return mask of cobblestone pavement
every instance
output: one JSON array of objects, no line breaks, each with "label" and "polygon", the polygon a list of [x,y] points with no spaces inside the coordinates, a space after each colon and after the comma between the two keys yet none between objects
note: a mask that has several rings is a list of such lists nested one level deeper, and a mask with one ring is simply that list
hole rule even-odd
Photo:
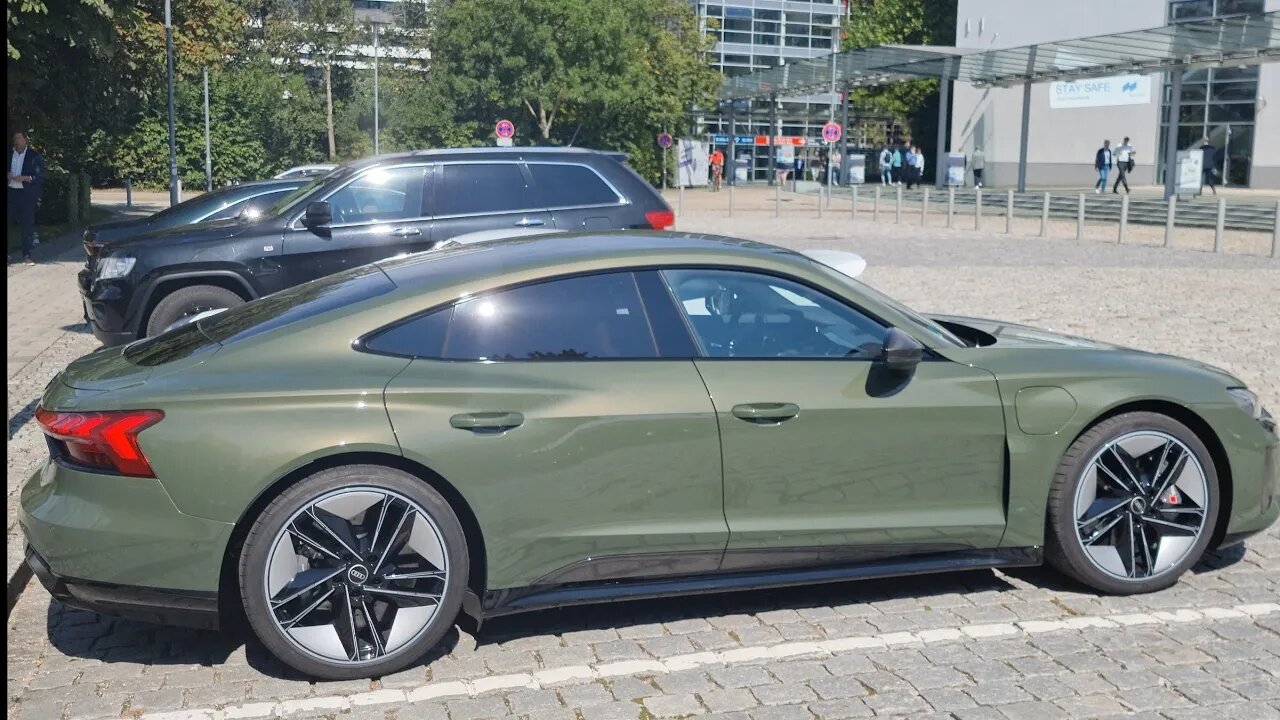
[{"label": "cobblestone pavement", "polygon": [[[872,716],[926,718],[1280,718],[1280,534],[1274,529],[1246,544],[1211,555],[1171,590],[1133,598],[1098,597],[1044,569],[975,572],[541,612],[491,621],[476,635],[458,630],[422,666],[375,681],[311,683],[297,679],[253,644],[209,634],[108,619],[60,606],[35,584],[27,588],[9,618],[9,718],[303,718],[603,720],[698,717],[741,720],[835,719]],[[835,220],[701,215],[682,218],[681,228],[732,234],[798,247],[855,249],[870,261],[864,280],[922,310],[1000,317],[1202,360],[1231,369],[1257,389],[1271,407],[1280,407],[1279,262],[1262,258],[1063,240],[1051,241]],[[94,345],[83,332],[46,330],[50,341],[37,357],[10,375],[9,497],[44,451],[28,419],[31,404],[57,368]],[[27,305],[25,319],[44,317],[44,329],[77,322],[52,302]],[[46,270],[67,273],[57,284],[17,290],[21,298],[73,291],[74,262]],[[23,277],[10,275],[10,344],[15,334],[14,285]]]}]

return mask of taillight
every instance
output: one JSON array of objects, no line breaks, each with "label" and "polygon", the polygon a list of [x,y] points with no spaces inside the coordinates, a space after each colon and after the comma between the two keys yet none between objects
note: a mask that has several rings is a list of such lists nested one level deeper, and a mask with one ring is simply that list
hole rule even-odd
[{"label": "taillight", "polygon": [[38,408],[35,416],[46,435],[62,443],[68,456],[78,463],[89,467],[114,471],[124,475],[136,477],[155,477],[152,469],[138,444],[138,434],[163,419],[164,413],[158,410],[142,410],[79,412],[59,412]]},{"label": "taillight", "polygon": [[663,210],[657,210],[646,212],[645,216],[651,227],[656,230],[663,230],[673,225],[675,221],[675,217],[673,211],[668,208]]}]

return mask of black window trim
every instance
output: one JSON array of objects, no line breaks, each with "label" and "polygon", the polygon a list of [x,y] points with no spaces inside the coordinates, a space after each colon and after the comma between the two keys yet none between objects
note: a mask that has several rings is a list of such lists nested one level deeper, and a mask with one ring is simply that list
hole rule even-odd
[{"label": "black window trim", "polygon": [[[723,264],[661,265],[648,264],[582,271],[525,280],[491,288],[437,304],[385,324],[363,334],[351,342],[355,351],[369,354],[407,359],[420,359],[435,362],[493,364],[596,362],[710,361],[737,362],[815,361],[820,362],[875,362],[874,358],[844,357],[712,357],[707,354],[673,290],[661,273],[665,270],[714,270],[750,273],[789,281],[808,288],[857,311],[886,329],[896,327],[883,318],[840,296],[816,287],[810,282],[786,273],[748,266]],[[643,358],[589,358],[578,360],[533,359],[529,360],[488,360],[444,358],[379,351],[368,347],[368,343],[380,334],[435,312],[451,309],[461,303],[498,293],[544,283],[587,276],[616,274],[631,273],[659,356]],[[664,355],[652,323],[653,313],[649,307],[649,299],[636,276],[653,271],[666,289],[671,308],[680,318],[689,343],[698,355]],[[925,345],[923,360],[928,361],[949,361],[943,355]]]},{"label": "black window trim", "polygon": [[422,190],[420,196],[424,203],[419,209],[420,215],[416,217],[398,218],[393,220],[365,221],[351,223],[331,224],[330,229],[339,229],[372,225],[431,221],[432,217],[425,213],[425,200],[431,173],[434,163],[419,161],[397,163],[385,165],[375,165],[363,169],[340,185],[327,192],[321,197],[301,204],[302,210],[291,219],[287,227],[294,231],[306,230],[301,221],[306,212],[306,206],[313,202],[327,201],[331,197],[374,171],[385,171],[410,167],[416,167],[422,170]]}]

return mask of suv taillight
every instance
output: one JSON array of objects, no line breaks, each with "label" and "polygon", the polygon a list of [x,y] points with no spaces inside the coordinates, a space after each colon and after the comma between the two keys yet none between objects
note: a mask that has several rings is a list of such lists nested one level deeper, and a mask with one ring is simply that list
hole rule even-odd
[{"label": "suv taillight", "polygon": [[78,464],[92,468],[118,472],[123,475],[137,477],[156,477],[138,443],[138,434],[163,419],[164,413],[158,410],[141,410],[82,412],[60,412],[37,408],[36,418],[46,435],[61,444],[67,455]]},{"label": "suv taillight", "polygon": [[673,225],[675,221],[675,217],[673,211],[668,209],[645,212],[645,216],[651,227],[656,230],[663,230]]}]

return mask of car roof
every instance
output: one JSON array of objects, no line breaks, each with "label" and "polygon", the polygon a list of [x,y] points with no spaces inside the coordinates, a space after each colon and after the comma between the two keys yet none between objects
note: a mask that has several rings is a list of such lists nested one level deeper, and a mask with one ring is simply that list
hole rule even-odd
[{"label": "car roof", "polygon": [[529,146],[527,147],[482,147],[427,149],[398,153],[373,156],[349,162],[346,166],[356,169],[402,160],[419,159],[481,157],[486,158],[518,158],[524,156],[532,156],[597,157],[623,160],[627,157],[625,153],[573,147],[547,147]]},{"label": "car roof", "polygon": [[242,189],[267,188],[284,185],[292,185],[299,186],[308,182],[314,178],[307,178],[297,177],[295,178],[275,178],[257,181],[243,182],[237,185],[229,186],[222,188],[215,188],[215,191],[230,191],[236,189]]},{"label": "car roof", "polygon": [[666,266],[691,262],[753,266],[810,265],[813,261],[794,251],[754,241],[713,235],[662,231],[615,231],[599,232],[561,233],[513,238],[407,255],[377,263],[399,287],[410,289],[445,282],[478,282],[519,273],[548,274],[574,268],[606,269],[615,266]]}]

